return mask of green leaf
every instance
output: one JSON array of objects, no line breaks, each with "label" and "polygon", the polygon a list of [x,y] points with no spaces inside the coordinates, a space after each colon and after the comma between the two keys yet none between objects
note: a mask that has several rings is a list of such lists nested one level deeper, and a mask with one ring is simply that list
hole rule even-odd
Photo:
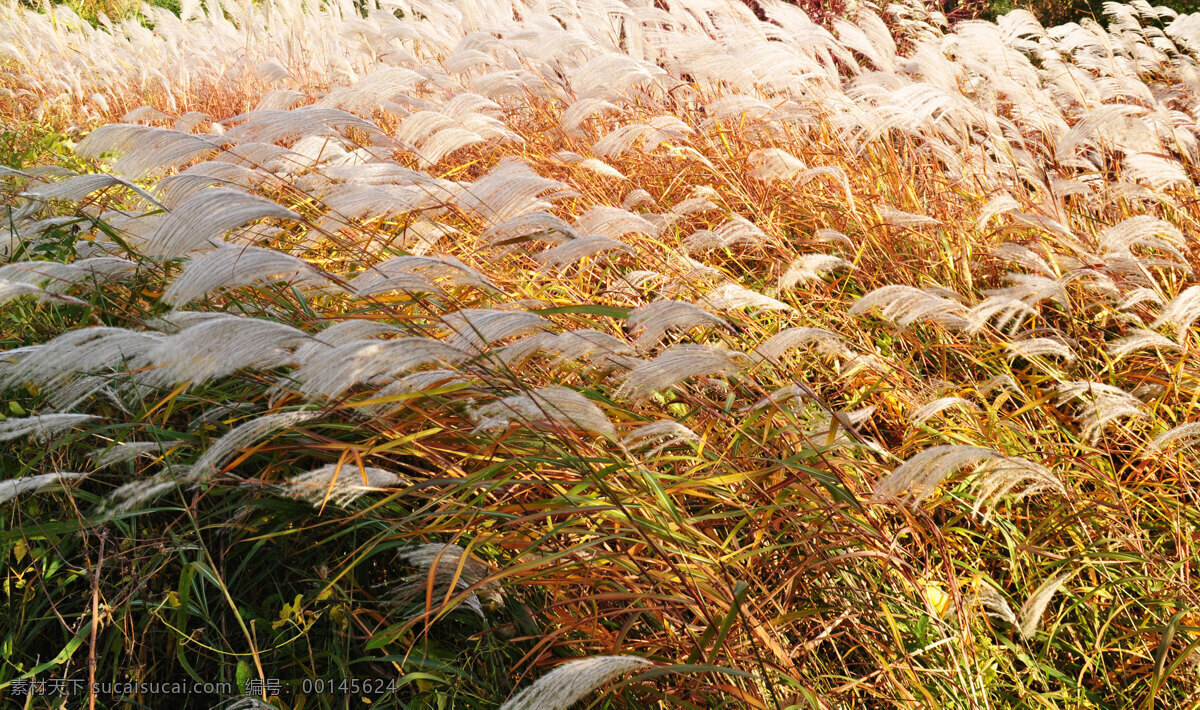
[{"label": "green leaf", "polygon": [[67,644],[55,658],[37,666],[16,678],[0,684],[0,689],[7,687],[15,680],[22,680],[32,678],[44,671],[62,664],[69,660],[85,639],[89,637],[92,624],[90,619]]},{"label": "green leaf", "polygon": [[579,304],[532,310],[535,313],[545,315],[576,313],[580,314],[599,315],[621,320],[627,319],[632,309],[623,307],[592,304]]},{"label": "green leaf", "polygon": [[251,677],[251,669],[249,664],[244,660],[239,660],[236,667],[235,676],[237,685],[243,694],[247,691],[245,689],[248,681]]}]

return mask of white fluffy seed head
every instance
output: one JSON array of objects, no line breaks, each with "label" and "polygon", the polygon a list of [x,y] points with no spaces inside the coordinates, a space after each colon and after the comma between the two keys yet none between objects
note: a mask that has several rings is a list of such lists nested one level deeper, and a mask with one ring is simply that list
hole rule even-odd
[{"label": "white fluffy seed head", "polygon": [[453,591],[461,591],[474,587],[478,590],[463,601],[463,606],[484,618],[484,608],[481,598],[493,607],[503,603],[504,595],[497,581],[485,581],[492,571],[488,565],[468,554],[464,548],[452,544],[430,543],[406,548],[397,553],[397,559],[416,568],[417,572],[403,577],[403,583],[390,590],[393,597],[400,600],[409,600],[426,595],[432,586],[432,595],[429,600],[436,604],[447,598]]},{"label": "white fluffy seed head", "polygon": [[795,327],[785,329],[760,344],[750,353],[752,357],[759,357],[769,360],[778,360],[793,350],[812,344],[818,352],[829,355],[850,355],[851,351],[837,334],[823,328],[809,327]]},{"label": "white fluffy seed head", "polygon": [[626,398],[636,402],[645,400],[656,392],[668,389],[690,378],[701,376],[732,375],[742,372],[744,362],[749,359],[745,354],[705,345],[678,345],[666,350],[653,360],[635,365],[625,377],[615,396],[619,398]]},{"label": "white fluffy seed head", "polygon": [[982,583],[977,594],[978,604],[986,615],[1003,622],[1015,626],[1017,621],[1016,616],[1008,602],[998,590],[986,583]]},{"label": "white fluffy seed head", "polygon": [[958,468],[1002,455],[992,450],[968,445],[939,445],[924,450],[910,458],[877,483],[871,498],[874,502],[897,500],[915,505],[933,493],[945,478]]},{"label": "white fluffy seed head", "polygon": [[188,469],[184,477],[191,481],[205,480],[219,472],[235,454],[247,447],[276,432],[304,423],[315,420],[322,415],[320,411],[304,411],[300,410],[263,415],[240,424],[213,442],[209,446]]},{"label": "white fluffy seed head", "polygon": [[172,451],[185,447],[185,443],[181,441],[145,441],[141,442],[125,442],[115,443],[110,447],[90,452],[89,457],[96,468],[100,469],[128,462],[140,458],[157,458],[164,457]]},{"label": "white fluffy seed head", "polygon": [[1072,362],[1078,358],[1073,350],[1065,343],[1059,339],[1047,337],[1034,337],[1011,342],[1007,347],[1010,358],[1021,357],[1027,359],[1031,359],[1035,357],[1056,357],[1066,363]]},{"label": "white fluffy seed head", "polygon": [[402,476],[379,468],[348,465],[330,464],[290,478],[282,487],[282,493],[288,496],[305,500],[315,505],[323,505],[326,501],[337,506],[344,506],[368,492],[381,489],[407,485],[409,481]]},{"label": "white fluffy seed head", "polygon": [[572,239],[577,239],[582,236],[575,229],[560,218],[545,211],[538,210],[525,213],[499,223],[484,232],[482,236],[494,245],[507,245],[521,241],[536,240],[559,244]]},{"label": "white fluffy seed head", "polygon": [[701,441],[701,437],[689,428],[673,420],[662,420],[639,426],[624,436],[621,441],[624,446],[632,451],[649,449],[648,456],[655,456],[667,447],[685,443],[695,443]]},{"label": "white fluffy seed head", "polygon": [[746,288],[734,283],[726,283],[707,293],[701,298],[701,302],[705,305],[716,310],[735,310],[745,308],[749,308],[756,311],[767,310],[794,311],[795,309],[787,304]]},{"label": "white fluffy seed head", "polygon": [[871,291],[858,300],[848,311],[853,315],[860,315],[872,310],[878,310],[880,317],[894,322],[902,328],[921,320],[929,320],[953,329],[965,329],[968,325],[968,309],[962,303],[927,289],[919,289],[904,285],[889,285]]},{"label": "white fluffy seed head", "polygon": [[976,499],[971,512],[977,516],[982,512],[985,521],[989,518],[999,500],[1011,494],[1018,500],[1038,493],[1051,492],[1067,498],[1069,493],[1061,479],[1043,465],[1018,457],[1002,456],[984,461],[976,470],[971,487]]},{"label": "white fluffy seed head", "polygon": [[633,343],[638,350],[644,351],[658,344],[669,331],[674,329],[687,330],[700,326],[709,326],[728,329],[728,324],[721,318],[692,303],[682,301],[660,300],[637,308],[631,311],[626,321],[627,327],[636,334]]},{"label": "white fluffy seed head", "polygon": [[357,275],[352,282],[352,287],[359,297],[391,290],[420,291],[436,294],[442,292],[436,282],[448,283],[453,286],[470,286],[482,289],[493,289],[497,288],[484,275],[451,256],[427,256],[407,255],[392,258],[374,265]]},{"label": "white fluffy seed head", "polygon": [[105,153],[119,152],[123,155],[111,166],[115,172],[130,180],[136,180],[167,168],[176,167],[213,152],[226,143],[220,136],[207,136],[191,135],[175,130],[124,123],[118,123],[97,127],[76,145],[76,152],[85,158],[98,159]]},{"label": "white fluffy seed head", "polygon": [[309,399],[335,399],[344,395],[357,384],[387,381],[397,374],[429,365],[457,365],[469,358],[469,354],[439,340],[419,337],[409,337],[392,340],[357,340],[308,356],[302,366],[292,373],[292,377],[300,384],[300,393]]},{"label": "white fluffy seed head", "polygon": [[145,254],[152,256],[171,257],[182,256],[194,251],[205,251],[220,245],[220,238],[232,230],[259,219],[268,218],[298,220],[299,215],[264,198],[226,187],[214,187],[200,191],[187,199],[168,215],[144,246]]},{"label": "white fluffy seed head", "polygon": [[853,264],[845,259],[834,255],[824,254],[805,254],[797,257],[787,268],[779,280],[778,286],[781,290],[791,288],[799,284],[822,279],[827,274],[839,269],[854,269]]},{"label": "white fluffy seed head", "polygon": [[562,269],[587,257],[594,257],[618,251],[630,254],[636,253],[632,247],[622,242],[605,237],[583,237],[583,238],[571,240],[537,254],[533,257],[542,265],[538,273],[543,273]]},{"label": "white fluffy seed head", "polygon": [[1178,445],[1190,448],[1200,437],[1200,423],[1192,422],[1177,426],[1155,437],[1148,445],[1142,454],[1143,457],[1150,457],[1160,453],[1173,446]]},{"label": "white fluffy seed head", "polygon": [[766,181],[787,180],[798,174],[806,168],[804,162],[781,148],[768,148],[754,151],[747,156],[748,161],[753,167],[749,174],[756,179]]},{"label": "white fluffy seed head", "polygon": [[73,375],[90,374],[117,367],[126,360],[139,357],[164,339],[161,334],[108,327],[90,327],[68,331],[43,344],[35,346],[11,362],[0,365],[0,390],[20,384],[33,383],[48,387],[62,387]]},{"label": "white fluffy seed head", "polygon": [[940,222],[934,218],[924,215],[909,213],[887,205],[882,205],[879,209],[880,216],[883,221],[891,226],[904,228],[921,229],[939,226]]},{"label": "white fluffy seed head", "polygon": [[178,484],[176,479],[168,470],[157,474],[149,479],[140,479],[124,484],[113,491],[105,498],[104,507],[108,514],[115,515],[135,510],[165,493],[176,488]]},{"label": "white fluffy seed head", "polygon": [[1115,360],[1119,360],[1139,351],[1151,349],[1160,350],[1178,350],[1182,347],[1176,342],[1156,332],[1146,329],[1135,329],[1131,334],[1113,341],[1108,346],[1108,352]]},{"label": "white fluffy seed head", "polygon": [[68,413],[59,413],[38,416],[16,417],[0,420],[0,442],[9,441],[24,437],[30,437],[34,442],[43,443],[48,442],[65,432],[75,428],[86,422],[97,420],[99,417],[92,415]]},{"label": "white fluffy seed head", "polygon": [[145,351],[146,365],[155,368],[140,375],[138,381],[149,386],[173,386],[185,382],[198,383],[230,374],[244,368],[272,368],[294,363],[296,350],[313,337],[284,323],[267,320],[214,314],[214,318],[207,318],[168,337]]},{"label": "white fluffy seed head", "polygon": [[606,237],[614,240],[626,235],[636,233],[656,235],[659,231],[643,217],[622,208],[601,205],[592,208],[576,219],[572,226],[575,232],[581,235]]},{"label": "white fluffy seed head", "polygon": [[1133,395],[1115,386],[1091,381],[1074,381],[1061,384],[1057,389],[1059,403],[1074,402],[1078,409],[1076,420],[1081,424],[1081,433],[1087,441],[1093,443],[1098,440],[1109,423],[1124,418],[1143,418],[1148,415],[1140,409],[1141,401]]},{"label": "white fluffy seed head", "polygon": [[1132,255],[1134,248],[1139,248],[1161,251],[1173,256],[1178,262],[1187,262],[1182,250],[1186,248],[1186,241],[1181,231],[1173,225],[1150,215],[1141,215],[1129,218],[1105,230],[1098,235],[1097,240],[1104,257],[1117,254]]},{"label": "white fluffy seed head", "polygon": [[600,656],[568,662],[556,668],[504,703],[499,710],[567,710],[590,693],[617,678],[628,673],[650,668],[653,664],[645,659],[633,656]]},{"label": "white fluffy seed head", "polygon": [[66,486],[69,481],[82,479],[89,475],[88,473],[56,472],[0,481],[0,505],[22,494],[30,492],[38,492],[49,488]]},{"label": "white fluffy seed head", "polygon": [[551,323],[537,314],[517,310],[477,309],[465,309],[442,316],[442,320],[451,332],[446,341],[449,345],[460,350],[478,352],[495,341],[519,335],[524,335],[549,329]]},{"label": "white fluffy seed head", "polygon": [[447,572],[454,574],[461,574],[462,579],[472,585],[481,582],[491,572],[487,565],[474,559],[461,547],[451,544],[430,543],[403,549],[396,555],[399,559],[423,571],[428,571],[436,567],[438,573]]},{"label": "white fluffy seed head", "polygon": [[302,259],[274,250],[251,246],[229,246],[194,257],[163,293],[162,301],[177,308],[217,289],[284,281],[290,286],[300,288],[326,285],[329,280],[321,271]]},{"label": "white fluffy seed head", "polygon": [[1017,614],[1017,626],[1022,638],[1027,641],[1033,638],[1041,622],[1042,617],[1052,598],[1071,576],[1073,572],[1066,572],[1048,580],[1038,587],[1027,599]]},{"label": "white fluffy seed head", "polygon": [[979,408],[974,403],[961,397],[949,396],[936,399],[925,404],[915,410],[909,415],[909,419],[915,424],[920,424],[946,410],[953,408],[960,408],[974,411]]},{"label": "white fluffy seed head", "polygon": [[514,395],[480,407],[471,414],[477,424],[475,432],[493,431],[506,428],[512,423],[525,424],[544,423],[548,425],[588,431],[612,439],[616,438],[615,429],[599,407],[581,394],[565,387],[553,386],[537,389],[526,394]]},{"label": "white fluffy seed head", "polygon": [[1177,340],[1180,344],[1184,343],[1193,323],[1200,318],[1200,286],[1190,286],[1173,299],[1167,303],[1158,319],[1154,322],[1153,327],[1157,328],[1169,324],[1177,327]]}]

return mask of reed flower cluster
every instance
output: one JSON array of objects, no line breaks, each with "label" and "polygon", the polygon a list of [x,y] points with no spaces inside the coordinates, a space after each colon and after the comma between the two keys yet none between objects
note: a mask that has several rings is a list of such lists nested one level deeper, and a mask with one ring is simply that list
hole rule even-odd
[{"label": "reed flower cluster", "polygon": [[0,152],[5,219],[0,227],[0,433],[7,604],[29,622],[10,625],[0,684],[69,663],[87,622],[99,674],[190,675],[288,677],[356,664],[403,680],[390,699],[400,705],[565,709],[605,688],[624,706],[870,707],[1183,706],[1195,700],[1197,512],[1196,323],[1200,318],[1195,233],[1200,155],[1200,16],[1108,2],[1106,20],[1043,28],[1028,11],[954,25],[916,0],[864,6],[825,29],[792,3],[757,0],[760,17],[736,0],[288,0],[183,2],[180,11],[92,27],[63,6],[38,10],[0,0],[0,119],[25,131],[75,128],[87,136],[53,153]]}]

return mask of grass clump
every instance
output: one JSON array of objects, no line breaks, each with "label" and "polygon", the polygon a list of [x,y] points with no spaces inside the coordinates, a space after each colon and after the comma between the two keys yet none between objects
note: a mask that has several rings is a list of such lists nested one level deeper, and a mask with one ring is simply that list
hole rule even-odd
[{"label": "grass clump", "polygon": [[1028,12],[951,27],[916,3],[867,10],[823,30],[791,5],[762,3],[763,20],[738,3],[499,5],[461,1],[372,5],[219,4],[97,30],[2,6],[5,230],[0,239],[0,419],[5,607],[0,688],[11,694],[38,679],[88,679],[82,696],[100,706],[161,704],[162,682],[200,683],[183,705],[260,701],[275,707],[565,707],[587,698],[612,707],[1185,707],[1197,701],[1197,492],[1194,470],[1195,224],[1195,23],[1139,4],[1110,7],[1110,26],[1043,27]]}]

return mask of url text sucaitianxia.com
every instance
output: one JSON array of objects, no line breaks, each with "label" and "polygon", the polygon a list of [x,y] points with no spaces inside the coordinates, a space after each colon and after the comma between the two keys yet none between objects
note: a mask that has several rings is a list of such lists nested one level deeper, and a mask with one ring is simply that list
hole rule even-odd
[{"label": "url text sucaitianxia.com", "polygon": [[[187,695],[192,694],[215,695],[231,695],[237,693],[237,685],[232,682],[205,682],[189,681],[167,682],[140,682],[136,681],[116,682],[95,681],[91,687],[91,692],[98,695],[111,696],[154,695]],[[65,696],[88,693],[88,682],[83,679],[26,679],[13,681],[8,690],[14,695]]]},{"label": "url text sucaitianxia.com", "polygon": [[[298,693],[303,695],[324,694],[377,695],[394,691],[397,687],[395,679],[377,679],[350,678],[346,679],[306,679],[286,685],[278,679],[248,679],[240,691],[236,683],[226,681],[218,682],[179,681],[175,682],[112,682],[96,681],[91,686],[91,694],[115,697],[145,695],[211,695],[228,696],[237,694],[276,696],[286,693]],[[80,679],[56,679],[22,679],[13,681],[7,689],[14,696],[69,696],[89,693],[87,681]]]}]

